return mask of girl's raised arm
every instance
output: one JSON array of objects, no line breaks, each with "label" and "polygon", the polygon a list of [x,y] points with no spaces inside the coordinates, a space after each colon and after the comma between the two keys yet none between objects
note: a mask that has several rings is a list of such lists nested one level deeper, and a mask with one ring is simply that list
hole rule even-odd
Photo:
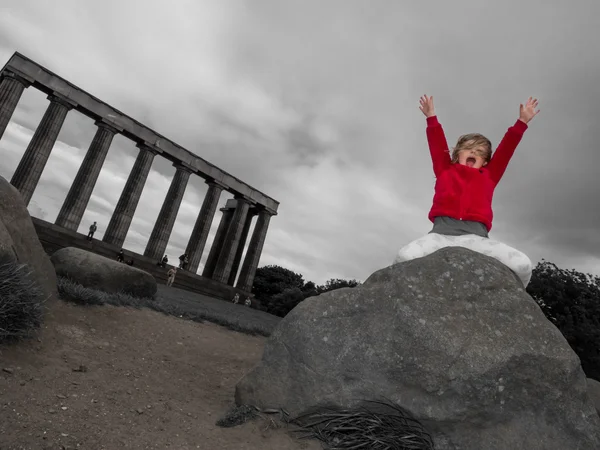
[{"label": "girl's raised arm", "polygon": [[427,127],[426,132],[432,160],[434,173],[436,178],[440,176],[442,172],[450,166],[450,153],[443,129],[436,116],[433,100],[433,96],[429,97],[425,95],[420,98],[420,109],[427,118]]}]

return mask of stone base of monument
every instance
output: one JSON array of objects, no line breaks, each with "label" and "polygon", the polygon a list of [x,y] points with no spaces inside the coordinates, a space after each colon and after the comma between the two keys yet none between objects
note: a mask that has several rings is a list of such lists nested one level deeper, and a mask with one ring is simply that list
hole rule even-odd
[{"label": "stone base of monument", "polygon": [[375,272],[360,287],[339,289],[303,301],[280,322],[265,345],[262,361],[236,385],[235,397],[237,405],[254,405],[260,408],[281,408],[292,416],[298,416],[320,405],[334,405],[351,408],[366,400],[386,399],[410,412],[433,436],[436,449],[487,450],[525,449],[532,450],[597,450],[600,446],[600,419],[588,394],[586,378],[578,358],[557,328],[547,320],[538,305],[525,291],[515,274],[496,260],[463,248],[446,248],[426,257],[393,265]]},{"label": "stone base of monument", "polygon": [[54,265],[57,276],[66,278],[87,288],[94,289],[110,293],[123,293],[133,297],[146,298],[153,298],[157,291],[157,283],[152,275],[142,270],[78,248],[68,247],[57,251],[51,256],[51,260]]}]

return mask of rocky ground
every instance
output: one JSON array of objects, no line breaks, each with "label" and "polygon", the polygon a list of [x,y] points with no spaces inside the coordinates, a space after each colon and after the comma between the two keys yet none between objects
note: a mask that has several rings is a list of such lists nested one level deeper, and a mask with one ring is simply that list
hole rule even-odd
[{"label": "rocky ground", "polygon": [[[17,345],[0,347],[0,449],[216,449],[321,449],[317,443],[295,440],[285,429],[269,426],[270,421],[258,420],[233,428],[221,428],[214,424],[232,407],[235,383],[260,359],[266,338],[239,333],[212,323],[199,323],[144,309],[107,306],[78,306],[55,300],[50,305],[43,328],[37,338]],[[213,300],[201,307],[223,309],[218,313],[226,316],[228,311],[236,317],[242,309],[251,313],[250,320],[260,320],[258,312],[250,312],[247,308]],[[175,290],[165,293],[161,286],[161,295],[179,296],[179,302],[194,302],[190,294]]]}]

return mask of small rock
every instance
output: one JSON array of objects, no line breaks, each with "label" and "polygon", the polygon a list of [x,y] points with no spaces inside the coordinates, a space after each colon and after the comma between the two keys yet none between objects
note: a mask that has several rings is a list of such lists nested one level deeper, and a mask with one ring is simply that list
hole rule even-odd
[{"label": "small rock", "polygon": [[88,368],[84,365],[80,365],[76,368],[73,368],[72,371],[75,372],[87,372],[88,370]]},{"label": "small rock", "polygon": [[3,368],[2,371],[11,374],[15,373],[13,372],[15,371],[11,368]]},{"label": "small rock", "polygon": [[18,383],[22,386],[26,385],[26,381],[24,380],[23,380]]},{"label": "small rock", "polygon": [[55,414],[56,412],[57,411],[53,409],[49,409],[48,412],[51,414]]},{"label": "small rock", "polygon": [[141,408],[139,408],[135,411],[139,414],[143,414],[144,412],[145,411]]},{"label": "small rock", "polygon": [[65,399],[67,398],[66,396],[61,394],[57,394],[57,396],[56,394],[57,398],[61,399]]},{"label": "small rock", "polygon": [[64,406],[60,408],[63,410],[63,411],[68,409],[68,407]]}]

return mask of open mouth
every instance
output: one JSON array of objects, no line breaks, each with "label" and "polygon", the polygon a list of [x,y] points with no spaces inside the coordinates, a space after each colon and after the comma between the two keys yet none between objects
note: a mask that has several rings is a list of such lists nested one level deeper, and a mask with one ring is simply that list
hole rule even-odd
[{"label": "open mouth", "polygon": [[470,167],[473,167],[475,165],[476,161],[477,160],[473,157],[468,157],[466,161],[466,165]]}]

